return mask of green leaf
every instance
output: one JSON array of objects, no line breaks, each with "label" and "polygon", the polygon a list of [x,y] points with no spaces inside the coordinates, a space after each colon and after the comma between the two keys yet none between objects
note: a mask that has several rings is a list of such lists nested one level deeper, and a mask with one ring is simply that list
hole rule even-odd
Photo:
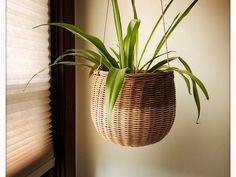
[{"label": "green leaf", "polygon": [[[200,87],[204,94],[207,100],[209,99],[208,93],[205,87],[201,81],[195,76],[193,75],[190,66],[186,63],[188,62],[184,61],[181,57],[174,57],[171,59],[169,59],[170,62],[176,59],[180,59],[179,60],[183,65],[186,69],[186,71],[182,70],[177,69],[179,68],[171,67],[166,67],[165,70],[174,70],[180,74],[184,79],[188,88],[189,93],[191,94],[191,87],[189,81],[183,74],[186,74],[190,76],[192,82],[193,88],[193,94],[196,106],[197,106],[198,113],[198,117],[196,123],[199,123],[200,112],[201,108],[199,96],[198,92],[197,85]],[[161,67],[165,65],[167,63],[167,59],[158,63],[149,70],[148,72],[155,72],[159,71]]]},{"label": "green leaf", "polygon": [[[194,98],[198,111],[198,118],[196,122],[197,124],[199,123],[200,113],[201,106],[200,103],[198,91],[195,81],[192,79],[193,88],[193,92]],[[187,71],[189,71],[191,74],[192,72],[190,67],[187,63],[187,62],[180,57],[179,58],[180,62],[183,64]],[[206,91],[207,95],[206,93],[205,95],[208,101],[209,99],[209,97],[207,92]]]},{"label": "green leaf", "polygon": [[156,72],[156,70],[157,70],[161,67],[169,62],[170,62],[179,58],[180,57],[175,56],[177,57],[171,57],[167,59],[161,61],[156,64],[150,69],[149,68],[148,72]]},{"label": "green leaf", "polygon": [[111,68],[110,69],[107,76],[106,83],[106,92],[105,90],[106,96],[106,103],[107,113],[108,123],[112,122],[111,121],[112,115],[112,111],[113,109],[119,94],[122,86],[123,84],[124,79],[126,70],[126,68],[123,69]]},{"label": "green leaf", "polygon": [[[166,40],[167,40],[178,25],[184,18],[185,17],[186,17],[193,7],[197,2],[199,0],[194,0],[193,3],[191,3],[189,7],[179,16],[179,14],[176,16],[166,33],[164,35],[156,49],[153,55],[154,56],[156,56],[159,52],[164,44],[165,44]],[[147,68],[148,70],[149,68],[152,63],[151,62]]]},{"label": "green leaf", "polygon": [[132,20],[131,20],[128,26],[127,33],[127,34],[124,40],[124,45],[125,61],[123,67],[127,67],[131,69],[131,71],[133,70],[134,54],[135,50],[134,50],[136,43],[138,30],[140,25],[140,21],[135,19],[134,19]]},{"label": "green leaf", "polygon": [[135,4],[135,0],[131,0],[132,6],[134,17],[134,19],[138,19],[137,11],[136,8]]},{"label": "green leaf", "polygon": [[85,49],[81,50],[83,49],[69,49],[64,52],[65,53],[72,52],[76,53],[80,53],[82,55],[86,58],[86,57],[90,59],[95,60],[94,64],[95,63],[100,64],[100,61],[102,65],[101,69],[106,71],[109,70],[110,66],[111,68],[112,66],[108,60],[102,55],[95,52],[91,50]]},{"label": "green leaf", "polygon": [[112,48],[110,46],[111,51],[112,51],[119,61],[120,61],[120,57],[118,53]]},{"label": "green leaf", "polygon": [[[79,52],[80,53],[84,53],[84,54],[89,56],[93,58],[100,58],[101,56],[101,55],[91,50],[87,49],[69,49],[64,52],[65,53],[74,52],[75,53]],[[108,65],[111,66],[112,66],[109,62],[109,61],[106,62],[110,64]]]},{"label": "green leaf", "polygon": [[54,63],[48,66],[52,67],[51,66],[59,65],[63,65],[74,66],[79,65],[87,67],[91,69],[92,69],[92,66],[90,65],[85,64],[77,62],[69,61],[61,61],[63,62]]},{"label": "green leaf", "polygon": [[[137,31],[136,35],[136,39],[135,50],[134,48],[135,52],[134,54],[135,56],[133,57],[137,58],[135,60],[136,66],[138,62],[138,48],[139,36],[139,32]],[[138,20],[138,17],[136,8],[135,4],[135,0],[131,0],[134,17],[134,19]],[[134,69],[136,73],[137,71],[137,65],[135,69],[134,65],[133,67],[131,67],[133,71]]]},{"label": "green leaf", "polygon": [[192,95],[191,92],[191,86],[188,78],[185,76],[180,72],[179,73],[183,78],[186,84],[189,94]]},{"label": "green leaf", "polygon": [[[159,55],[158,54],[163,46],[165,41],[166,41],[165,38],[166,40],[166,36],[171,28],[172,27],[179,16],[181,14],[177,14],[175,18],[173,20],[171,24],[166,32],[162,37],[161,41],[158,43],[157,48],[156,48],[154,53],[153,56]],[[150,62],[147,68],[147,70],[148,70],[152,63],[153,62]]]},{"label": "green leaf", "polygon": [[199,0],[194,0],[193,3],[191,3],[189,7],[185,10],[175,23],[173,26],[169,31],[167,35],[165,40],[163,41],[164,43],[167,39],[172,33],[178,25],[184,18],[184,16],[185,18],[197,2]]},{"label": "green leaf", "polygon": [[193,86],[193,93],[195,102],[197,107],[198,113],[198,117],[196,121],[197,124],[199,124],[200,112],[201,108],[199,96],[197,87],[195,82],[192,82]]},{"label": "green leaf", "polygon": [[196,82],[199,87],[200,87],[204,94],[207,100],[209,100],[209,96],[207,90],[202,82],[195,76],[193,74],[191,70],[191,69],[187,63],[188,62],[185,62],[180,56],[179,59],[181,62],[185,67],[187,71],[182,70],[185,74],[189,75],[194,82]]},{"label": "green leaf", "polygon": [[124,62],[125,59],[123,58],[125,57],[124,54],[124,46],[123,41],[122,26],[121,22],[119,9],[118,5],[117,0],[112,0],[113,12],[114,18],[116,29],[116,31],[120,49],[120,59],[121,57],[120,63],[120,67],[123,68]]},{"label": "green leaf", "polygon": [[72,53],[66,53],[59,56],[59,57],[53,62],[56,63],[64,59],[65,57],[70,56],[76,56],[80,58],[78,59],[81,59],[86,60],[98,65],[100,64],[100,59],[102,63],[101,64],[101,69],[105,71],[108,71],[109,69],[109,67],[111,67],[108,63],[104,62],[104,60],[100,57],[103,57],[99,55],[98,54],[99,58],[96,57],[96,58],[91,55],[90,55],[85,51],[82,50],[80,51],[77,50],[76,52]]},{"label": "green leaf", "polygon": [[192,71],[190,67],[187,63],[183,58],[180,57],[178,58],[179,60],[183,65],[186,69],[188,71],[191,73],[192,73]]},{"label": "green leaf", "polygon": [[153,28],[146,42],[141,54],[140,59],[139,59],[137,68],[139,68],[141,62],[143,57],[148,45],[149,45],[150,41],[151,40],[153,35],[157,28],[164,14],[166,13],[173,1],[174,0],[171,0],[165,8],[162,15],[160,16]]},{"label": "green leaf", "polygon": [[191,78],[201,89],[205,96],[208,101],[209,98],[208,93],[203,83],[194,75],[190,72],[186,70],[181,70],[179,69],[177,70],[183,74],[185,74],[191,77]]},{"label": "green leaf", "polygon": [[[160,65],[156,67],[158,68],[153,71],[154,73],[157,72],[162,72],[167,70],[171,67],[165,65],[167,62],[167,60],[164,60],[160,62],[156,65]],[[175,71],[177,72],[182,76],[186,84],[189,94],[192,95],[191,90],[191,86],[188,78],[180,72],[179,71]],[[174,58],[170,60],[172,61],[178,58],[179,57],[176,57]]]},{"label": "green leaf", "polygon": [[[174,51],[169,51],[167,52],[166,52],[156,56],[148,61],[148,62],[143,65],[139,71],[140,72],[148,65],[155,60],[160,57],[167,54],[167,53],[176,52]],[[166,58],[166,62],[164,61],[161,62],[156,64],[157,65],[152,66],[155,67],[147,71],[149,72],[153,72],[153,71],[158,69],[158,66],[159,68],[162,64],[163,65],[168,62]],[[169,60],[169,62],[177,58],[173,57],[170,57]]]},{"label": "green leaf", "polygon": [[89,73],[89,77],[91,77],[96,69],[98,69],[98,65],[96,64],[94,64],[91,69]]},{"label": "green leaf", "polygon": [[74,65],[72,66],[77,65],[81,65],[92,69],[92,66],[85,64],[72,61],[65,61],[61,62],[53,63],[42,69],[36,73],[30,78],[25,87],[24,90],[25,91],[28,86],[33,79],[39,74],[43,72],[49,68],[53,66],[60,65],[70,65],[70,66]]},{"label": "green leaf", "polygon": [[175,67],[171,67],[166,70],[168,70],[177,71],[179,73],[188,75],[191,79],[193,84],[193,94],[194,98],[198,111],[198,117],[196,122],[199,123],[198,120],[199,122],[200,113],[201,109],[199,96],[198,91],[196,86],[197,84],[202,91],[208,100],[209,98],[208,93],[203,83],[194,75],[189,71],[185,70],[181,70]]},{"label": "green leaf", "polygon": [[75,36],[80,38],[88,42],[89,42],[94,45],[103,56],[108,59],[108,60],[113,67],[119,67],[116,60],[109,54],[106,48],[102,42],[101,40],[94,36],[90,35],[87,34],[83,32],[77,27],[73,25],[66,23],[47,23],[49,24],[44,24],[34,27],[35,28],[46,25],[57,26],[57,27],[61,27],[69,31],[75,35]]}]

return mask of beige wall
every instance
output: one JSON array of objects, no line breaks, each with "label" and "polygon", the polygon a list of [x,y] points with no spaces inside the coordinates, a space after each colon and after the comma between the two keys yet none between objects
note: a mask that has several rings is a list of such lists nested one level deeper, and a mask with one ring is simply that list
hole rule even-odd
[{"label": "beige wall", "polygon": [[[193,71],[199,76],[208,88],[210,95],[210,101],[202,100],[201,124],[196,126],[195,121],[197,114],[193,99],[187,94],[185,85],[182,79],[176,75],[177,99],[177,111],[176,120],[171,131],[167,137],[160,142],[153,145],[140,148],[132,148],[122,147],[107,143],[97,135],[91,121],[89,114],[89,94],[90,84],[87,78],[86,70],[78,69],[77,74],[78,105],[77,116],[77,140],[78,144],[77,165],[77,176],[80,177],[229,177],[229,2],[226,0],[206,0],[204,1],[199,1],[193,10],[178,28],[169,42],[169,48],[177,51],[179,55],[186,59],[192,67]],[[96,35],[102,39],[105,14],[106,1],[96,0],[79,0],[76,7],[77,15],[77,23],[82,29],[91,34]],[[139,13],[142,20],[140,43],[141,47],[153,23],[160,12],[160,4],[158,0],[136,0]],[[110,8],[108,30],[106,38],[106,44],[110,46],[116,46],[116,39],[113,24],[113,19]],[[167,22],[169,18],[174,16],[178,10],[183,10],[188,4],[190,0],[176,0],[169,14],[166,18]],[[130,9],[129,1],[119,1],[121,7],[122,18],[127,25],[129,17],[133,16]],[[79,42],[78,45],[83,47],[84,43]]]}]

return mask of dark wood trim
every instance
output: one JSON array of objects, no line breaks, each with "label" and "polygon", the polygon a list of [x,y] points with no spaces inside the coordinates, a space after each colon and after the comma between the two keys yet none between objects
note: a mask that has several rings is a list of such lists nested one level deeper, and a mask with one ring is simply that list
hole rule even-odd
[{"label": "dark wood trim", "polygon": [[[51,83],[52,85],[51,89],[52,93],[51,97],[52,99],[53,135],[54,142],[55,164],[54,177],[75,177],[75,111],[75,67],[69,66],[60,65],[60,66],[53,67],[51,71],[52,79]],[[73,35],[67,31],[56,27],[51,27],[51,54],[52,62],[61,54],[68,49],[75,48],[75,39]],[[74,24],[74,0],[50,0],[50,10],[51,22],[64,22]],[[69,60],[73,60],[73,58],[69,58]]]},{"label": "dark wood trim", "polygon": [[48,171],[43,175],[40,177],[55,177],[55,169],[53,168]]}]

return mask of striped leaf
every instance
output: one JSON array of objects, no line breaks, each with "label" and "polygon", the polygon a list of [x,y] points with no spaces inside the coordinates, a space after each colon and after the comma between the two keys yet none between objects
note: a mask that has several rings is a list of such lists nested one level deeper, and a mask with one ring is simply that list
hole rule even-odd
[{"label": "striped leaf", "polygon": [[[166,53],[171,53],[176,51],[169,51],[167,52],[166,52],[156,56],[148,61],[148,62],[143,65],[139,71],[140,72],[148,65],[151,63],[155,60],[162,56],[168,54]],[[148,69],[147,72],[152,72],[156,69],[157,71],[158,67],[159,67],[167,63],[168,62],[167,58],[166,60],[164,60],[154,65],[153,68],[152,67],[149,71]],[[169,62],[175,59],[177,59],[177,57],[172,57],[168,58],[169,60]]]},{"label": "striped leaf", "polygon": [[168,70],[175,71],[179,73],[187,75],[191,78],[193,86],[193,94],[195,102],[197,107],[198,113],[198,117],[196,123],[199,123],[199,120],[201,108],[199,96],[197,88],[197,84],[202,91],[208,100],[209,98],[208,93],[204,85],[197,77],[187,70],[181,70],[175,67],[171,67],[166,70]]},{"label": "striped leaf", "polygon": [[59,56],[54,62],[54,63],[58,63],[58,62],[63,60],[65,57],[72,56],[80,57],[77,59],[82,60],[80,59],[84,60],[89,61],[97,65],[99,65],[101,61],[101,68],[99,68],[105,71],[108,71],[110,66],[109,63],[104,62],[104,60],[101,55],[95,56],[97,57],[88,54],[87,52],[83,51],[78,51],[77,49],[77,52],[71,53],[66,53]]},{"label": "striped leaf", "polygon": [[94,45],[103,56],[109,61],[112,66],[117,68],[119,67],[116,60],[109,54],[105,46],[102,42],[101,40],[94,36],[90,35],[87,34],[83,32],[77,27],[73,25],[66,23],[47,23],[49,24],[44,24],[34,27],[36,28],[41,26],[48,25],[54,26],[61,27],[69,31],[75,35],[75,36],[80,38],[88,42],[89,42]]},{"label": "striped leaf", "polygon": [[124,79],[126,70],[126,68],[123,69],[111,68],[110,69],[107,76],[106,83],[106,89],[105,93],[106,93],[105,101],[107,110],[107,117],[109,124],[111,121],[112,115],[112,111],[116,102],[118,96],[120,92],[121,88],[123,84]]},{"label": "striped leaf", "polygon": [[112,0],[112,4],[113,10],[114,19],[115,23],[117,36],[119,44],[120,54],[120,67],[123,68],[125,58],[124,49],[123,39],[122,26],[120,17],[120,13],[118,4],[117,0]]},{"label": "striped leaf", "polygon": [[138,31],[140,25],[140,21],[135,19],[134,18],[131,22],[130,20],[129,26],[128,24],[127,34],[124,40],[124,48],[125,58],[125,62],[123,66],[124,67],[126,68],[127,67],[131,69],[131,71],[132,73],[134,61],[135,47],[137,41],[137,37]]}]

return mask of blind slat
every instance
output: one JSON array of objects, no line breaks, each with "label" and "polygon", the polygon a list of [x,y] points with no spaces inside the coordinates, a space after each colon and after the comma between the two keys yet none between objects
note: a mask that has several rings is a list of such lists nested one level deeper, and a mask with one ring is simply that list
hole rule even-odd
[{"label": "blind slat", "polygon": [[[48,125],[49,123],[50,125],[51,119],[50,121],[49,117],[45,117],[45,119],[33,119],[35,120],[30,122],[30,121],[24,123],[28,123],[27,124],[26,126],[23,124],[19,126],[13,128],[13,127],[11,128],[7,127],[8,129],[7,134],[7,138],[13,137],[18,134],[22,134],[28,131],[31,131],[31,129],[37,129],[39,127],[44,127]],[[37,123],[34,122],[37,121]]]},{"label": "blind slat", "polygon": [[50,93],[50,91],[46,90],[40,90],[40,91],[25,93],[20,93],[12,95],[9,95],[7,98],[7,104],[16,104],[16,103],[28,101],[29,98],[36,99],[42,98],[49,97]]},{"label": "blind slat", "polygon": [[[44,162],[50,158],[52,158],[53,154],[52,145],[50,144],[43,148],[35,149],[35,151],[27,155],[22,159],[21,160],[19,159],[15,161],[11,161],[8,166],[7,175],[8,176],[24,177],[31,172],[32,172],[32,169],[37,169],[41,166],[42,162]],[[30,160],[31,164],[27,164]],[[35,160],[36,158],[37,160],[37,161]]]},{"label": "blind slat", "polygon": [[[28,141],[24,142],[20,142],[11,147],[10,145],[7,150],[7,151],[10,155],[10,153],[15,153],[13,152],[18,151],[18,148],[20,151],[21,147],[23,149],[30,147],[31,147],[32,144],[37,144],[37,141],[33,141],[29,142]],[[41,142],[45,142],[49,140],[50,141],[51,141],[52,135],[48,135],[46,136],[38,137],[40,143]]]},{"label": "blind slat", "polygon": [[[22,78],[22,76],[21,75],[20,80],[17,80],[10,77],[10,76],[8,77],[7,78],[7,94],[15,94],[19,92],[20,93],[24,92],[28,92],[43,89],[48,89],[50,86],[50,84],[48,83],[50,79],[49,76],[49,74],[45,74],[45,76],[42,72],[40,75],[36,77],[32,80],[30,86],[29,84],[27,88],[25,91],[25,87],[27,83],[29,80],[28,78],[32,78],[27,75],[27,79]],[[10,78],[12,79],[10,80],[8,80]],[[44,76],[41,76],[42,75]]]},{"label": "blind slat", "polygon": [[43,105],[48,104],[49,106],[50,100],[49,98],[46,98],[44,99],[31,100],[29,101],[16,104],[12,104],[7,106],[7,114],[10,114],[23,111],[33,108]]},{"label": "blind slat", "polygon": [[27,118],[21,119],[17,117],[12,119],[12,118],[7,120],[8,124],[7,125],[8,132],[6,133],[8,133],[15,130],[19,127],[21,128],[22,127],[26,124],[30,123],[34,125],[34,124],[38,125],[36,124],[38,123],[31,123],[39,120],[43,122],[48,121],[52,121],[48,118],[51,116],[51,113],[47,112],[49,111],[47,110],[44,112],[40,112],[39,114],[33,115],[27,115]]},{"label": "blind slat", "polygon": [[51,127],[49,124],[47,127],[41,128],[40,127],[35,130],[33,130],[29,132],[25,132],[19,136],[11,137],[10,136],[7,140],[7,147],[14,146],[14,144],[22,142],[26,142],[26,141],[28,142],[36,140],[37,141],[35,138],[41,137],[51,133]]},{"label": "blind slat", "polygon": [[10,36],[8,37],[9,47],[11,47],[26,48],[27,46],[25,44],[29,45],[29,49],[36,49],[34,48],[39,47],[43,49],[48,49],[49,45],[47,40],[35,39],[32,40],[32,37],[31,39],[27,39],[30,37],[23,37],[15,38]]},{"label": "blind slat", "polygon": [[[16,1],[8,1],[8,5],[7,12],[9,14],[13,14],[17,17],[15,18],[27,19],[31,19],[33,18],[37,20],[37,19],[41,21],[48,21],[48,15],[47,17],[48,9],[40,8],[37,9],[37,11],[35,11],[32,9],[27,6],[27,4],[21,2],[21,4],[20,5],[16,3],[14,2]],[[46,14],[47,15],[42,15],[42,14]]]},{"label": "blind slat", "polygon": [[[33,119],[37,119],[38,116],[41,116],[41,114],[49,113],[50,107],[47,106],[49,105],[41,105],[41,106],[28,110],[23,111],[14,113],[13,114],[9,114],[8,117],[7,121],[11,124],[8,125],[7,123],[7,127],[13,126],[19,124],[19,122],[23,122],[23,120],[20,118],[24,117],[24,121],[26,121],[30,120],[33,121]],[[14,120],[11,122],[9,121]]]},{"label": "blind slat", "polygon": [[[37,141],[34,139],[36,138],[40,140],[41,138],[47,139],[48,137],[52,137],[51,133],[50,135],[51,131],[52,130],[48,130],[42,133],[41,131],[41,134],[36,134],[31,136],[27,138],[24,138],[11,141],[9,139],[7,146],[7,148],[12,148],[13,150],[15,145],[17,146],[30,143],[33,141]],[[11,153],[10,151],[9,154]],[[42,141],[38,141],[40,142]]]},{"label": "blind slat", "polygon": [[37,142],[32,142],[25,144],[22,148],[22,146],[17,147],[17,149],[15,149],[9,153],[9,156],[7,158],[8,161],[14,161],[12,160],[16,161],[17,159],[21,160],[23,155],[27,156],[29,154],[29,150],[34,149],[32,150],[41,149],[49,144],[51,144],[51,136],[46,137],[40,139],[42,140],[38,141],[39,142],[43,143],[39,146]]},{"label": "blind slat", "polygon": [[[15,57],[17,52],[19,55],[20,56],[25,56],[24,53],[27,53],[27,55],[32,56],[36,56],[43,57],[48,56],[48,49],[42,49],[34,50],[30,50],[22,48],[17,47],[13,48],[14,47],[9,47],[8,50],[8,57],[10,58],[7,58],[11,60],[12,57],[10,56],[14,54]],[[13,59],[15,58],[14,56]],[[41,37],[43,37],[42,35]],[[36,60],[35,62],[37,62]]]},{"label": "blind slat", "polygon": [[[33,7],[37,9],[43,8],[47,10],[48,10],[48,0],[40,0],[40,2],[37,0],[24,0],[24,2],[25,6],[32,7],[33,9]],[[15,3],[15,0],[7,0],[10,1],[8,2]]]},{"label": "blind slat", "polygon": [[[36,91],[44,90],[48,90],[50,86],[51,85],[47,82],[32,82],[35,80],[33,80],[30,85],[28,85],[27,89],[24,90],[24,89],[26,85],[25,84],[27,83],[21,84],[7,84],[7,95],[10,95],[20,93],[26,93]],[[49,77],[48,79],[50,79]]]}]

